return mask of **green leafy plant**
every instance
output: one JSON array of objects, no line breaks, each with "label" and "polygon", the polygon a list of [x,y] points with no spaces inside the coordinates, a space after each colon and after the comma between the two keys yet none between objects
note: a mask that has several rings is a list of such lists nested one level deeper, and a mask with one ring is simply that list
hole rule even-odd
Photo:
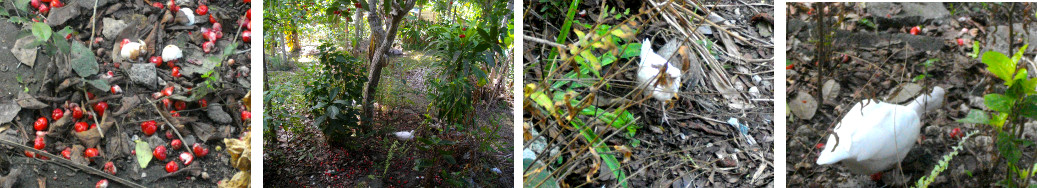
[{"label": "green leafy plant", "polygon": [[357,104],[362,98],[361,91],[366,78],[363,71],[365,66],[362,61],[343,52],[337,51],[331,44],[325,43],[318,47],[320,56],[319,63],[312,73],[313,79],[306,91],[306,100],[312,104],[310,112],[314,117],[314,124],[319,126],[329,143],[334,145],[353,146],[345,144],[346,136],[352,134],[351,129],[358,126],[361,119],[359,109],[356,108]]},{"label": "green leafy plant", "polygon": [[436,116],[452,125],[456,124],[469,125],[473,123],[469,117],[473,109],[474,99],[472,94],[476,86],[487,85],[487,70],[499,64],[493,56],[495,54],[503,54],[506,43],[505,37],[506,27],[481,22],[468,25],[479,25],[479,27],[452,26],[441,28],[442,30],[430,46],[436,46],[435,53],[442,61],[437,62],[433,65],[440,69],[441,73],[437,75],[430,75],[433,79],[427,80],[429,87],[434,88],[429,91],[430,107],[434,107]]},{"label": "green leafy plant", "polygon": [[987,65],[987,70],[1003,81],[1007,89],[1004,93],[992,93],[984,95],[984,104],[992,111],[990,116],[985,112],[976,110],[970,111],[966,118],[957,121],[967,123],[985,124],[993,127],[996,135],[996,145],[1001,157],[1006,163],[1008,167],[1006,179],[999,183],[1012,187],[1025,184],[1033,173],[1029,168],[1020,168],[1022,153],[1021,148],[1034,145],[1032,141],[1022,139],[1022,134],[1025,127],[1024,118],[1037,119],[1037,79],[1028,78],[1027,69],[1018,69],[1018,63],[1028,45],[1024,45],[1011,58],[999,52],[990,51],[983,53],[981,61]]}]

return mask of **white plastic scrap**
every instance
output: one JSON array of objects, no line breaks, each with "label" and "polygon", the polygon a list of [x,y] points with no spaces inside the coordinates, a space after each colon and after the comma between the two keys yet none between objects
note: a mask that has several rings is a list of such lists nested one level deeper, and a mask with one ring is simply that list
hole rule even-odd
[{"label": "white plastic scrap", "polygon": [[741,135],[745,138],[747,142],[750,146],[755,145],[756,142],[754,138],[750,135],[749,136],[748,129],[749,129],[746,125],[739,123],[739,120],[735,118],[730,118],[727,122],[741,133]]}]

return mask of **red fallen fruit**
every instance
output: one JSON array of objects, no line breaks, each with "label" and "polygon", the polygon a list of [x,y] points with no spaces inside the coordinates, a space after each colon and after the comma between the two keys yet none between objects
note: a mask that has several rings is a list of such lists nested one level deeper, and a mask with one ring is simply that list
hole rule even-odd
[{"label": "red fallen fruit", "polygon": [[153,1],[152,6],[157,8],[162,9],[164,8],[164,5],[162,3],[158,2],[154,2]]},{"label": "red fallen fruit", "polygon": [[198,157],[202,157],[206,156],[209,151],[210,150],[206,148],[199,143],[195,143],[192,147],[194,154],[198,156]]},{"label": "red fallen fruit", "polygon": [[245,42],[250,42],[251,34],[250,30],[246,30],[242,32],[242,40]]},{"label": "red fallen fruit", "polygon": [[162,99],[163,106],[165,109],[169,109],[171,107],[171,103],[172,103],[170,99],[168,98],[164,98],[166,99]]},{"label": "red fallen fruit", "polygon": [[96,96],[90,92],[87,92],[87,97],[91,100],[95,99]]},{"label": "red fallen fruit", "polygon": [[31,0],[30,3],[31,6],[36,9],[39,9],[40,4],[41,6],[41,1],[39,0]]},{"label": "red fallen fruit", "polygon": [[213,41],[208,41],[204,43],[203,44],[203,51],[204,53],[208,53],[213,50],[214,45],[215,45]]},{"label": "red fallen fruit", "polygon": [[251,116],[251,113],[248,111],[242,111],[241,114],[241,119],[246,121],[250,120]]},{"label": "red fallen fruit", "polygon": [[161,66],[163,61],[161,57],[159,56],[152,56],[151,58],[150,56],[149,62],[153,63],[157,67]]},{"label": "red fallen fruit", "polygon": [[66,147],[61,153],[62,156],[67,159],[70,159],[71,153],[71,147]]},{"label": "red fallen fruit", "polygon": [[251,3],[251,0],[241,0],[244,2],[242,3],[249,4]]},{"label": "red fallen fruit", "polygon": [[161,91],[162,95],[167,96],[169,96],[173,94],[174,88],[173,86],[169,86],[165,88]]},{"label": "red fallen fruit", "polygon": [[39,11],[40,13],[45,15],[49,12],[50,8],[46,4],[43,4],[39,5]]},{"label": "red fallen fruit", "polygon": [[919,26],[915,26],[910,29],[910,34],[914,35],[918,35],[920,32],[920,28]]},{"label": "red fallen fruit", "polygon": [[72,112],[73,118],[77,120],[83,117],[83,112],[82,108],[77,106],[72,109]]},{"label": "red fallen fruit", "polygon": [[193,160],[194,157],[191,154],[187,152],[184,152],[179,155],[179,159],[186,165],[190,165]]},{"label": "red fallen fruit", "polygon": [[35,153],[28,150],[25,150],[24,153],[26,157],[35,158]]},{"label": "red fallen fruit", "polygon": [[107,179],[103,179],[99,181],[98,181],[95,186],[95,188],[107,188],[109,184]]},{"label": "red fallen fruit", "polygon": [[163,145],[158,145],[153,152],[154,157],[160,161],[164,161],[167,157],[167,150],[165,146]]},{"label": "red fallen fruit", "polygon": [[45,141],[44,137],[36,137],[34,140],[34,148],[38,150],[42,150],[45,146]]},{"label": "red fallen fruit", "polygon": [[66,40],[70,40],[72,37],[72,33],[70,33],[66,35],[65,38]]},{"label": "red fallen fruit", "polygon": [[209,15],[209,22],[211,23],[215,23],[217,22],[214,16],[213,15]]},{"label": "red fallen fruit", "polygon": [[142,131],[145,135],[150,136],[156,132],[157,128],[156,122],[152,120],[153,121],[150,121],[142,122],[140,126]]},{"label": "red fallen fruit", "polygon": [[247,19],[251,20],[251,9],[249,9],[246,13],[246,15],[245,15]]},{"label": "red fallen fruit", "polygon": [[199,102],[200,107],[207,107],[208,103],[207,105],[207,100],[203,99],[202,98]]},{"label": "red fallen fruit", "polygon": [[220,23],[216,22],[215,22],[211,24],[213,25],[212,26],[211,31],[216,32],[214,33],[218,33],[222,32],[222,25]]},{"label": "red fallen fruit", "polygon": [[49,160],[50,158],[46,156],[41,154],[42,155],[36,155],[37,158],[43,160]]},{"label": "red fallen fruit", "polygon": [[96,114],[97,112],[98,116],[99,116],[103,117],[105,112],[108,107],[108,106],[107,102],[102,101],[97,103],[96,103],[93,108]]},{"label": "red fallen fruit", "polygon": [[960,128],[956,128],[952,129],[949,135],[951,137],[956,139],[961,137],[962,135]]},{"label": "red fallen fruit", "polygon": [[106,162],[103,168],[104,172],[114,175],[116,174],[117,170],[113,162],[111,161],[107,162]]},{"label": "red fallen fruit", "polygon": [[188,108],[188,103],[186,103],[182,101],[178,101],[172,105],[172,106],[176,108],[176,110],[183,110],[187,108]]},{"label": "red fallen fruit", "polygon": [[170,131],[166,131],[165,134],[166,138],[169,139],[174,139],[174,136],[172,132]]},{"label": "red fallen fruit", "polygon": [[43,117],[39,117],[34,123],[34,129],[38,131],[42,131],[47,129],[47,119]]},{"label": "red fallen fruit", "polygon": [[99,155],[99,151],[95,148],[89,148],[84,151],[84,156],[91,160],[92,162],[93,160],[93,158],[98,156]]},{"label": "red fallen fruit", "polygon": [[824,143],[820,143],[816,144],[815,148],[818,149],[822,149],[826,146],[825,145]]},{"label": "red fallen fruit", "polygon": [[96,124],[91,123],[89,127],[89,129],[92,129],[96,127]]},{"label": "red fallen fruit", "polygon": [[171,161],[166,164],[165,169],[168,173],[171,173],[177,171],[179,167],[174,161]]},{"label": "red fallen fruit", "polygon": [[180,72],[180,68],[178,67],[173,67],[171,71],[171,75],[175,78],[179,78],[181,76]]},{"label": "red fallen fruit", "polygon": [[182,141],[178,139],[174,139],[171,141],[171,145],[174,150],[177,150],[181,148],[182,146]]},{"label": "red fallen fruit", "polygon": [[170,111],[171,117],[180,117],[180,114],[176,111]]},{"label": "red fallen fruit", "polygon": [[199,5],[195,10],[195,13],[198,15],[203,15],[207,14],[208,10],[208,7],[206,5],[202,4],[203,5]]},{"label": "red fallen fruit", "polygon": [[52,112],[52,114],[51,115],[53,120],[57,120],[63,117],[64,113],[60,108],[55,108]]},{"label": "red fallen fruit", "polygon": [[84,122],[77,122],[76,124],[75,122],[74,128],[76,132],[81,132],[85,131],[89,129],[89,126]]},{"label": "red fallen fruit", "polygon": [[52,0],[50,4],[52,8],[60,8],[64,6],[65,5],[58,0]]},{"label": "red fallen fruit", "polygon": [[960,46],[964,45],[964,40],[960,38],[958,38],[957,41],[958,45]]},{"label": "red fallen fruit", "polygon": [[121,87],[117,85],[112,85],[110,89],[110,90],[112,93],[113,94],[117,94],[122,93]]}]

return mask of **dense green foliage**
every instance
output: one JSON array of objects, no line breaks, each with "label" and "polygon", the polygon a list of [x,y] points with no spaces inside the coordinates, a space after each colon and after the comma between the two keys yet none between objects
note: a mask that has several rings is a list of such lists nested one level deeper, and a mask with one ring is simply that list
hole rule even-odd
[{"label": "dense green foliage", "polygon": [[314,124],[320,127],[330,144],[342,144],[346,136],[351,134],[350,128],[358,126],[360,120],[359,115],[359,110],[356,106],[362,98],[361,92],[366,78],[364,70],[365,64],[359,59],[344,52],[338,51],[328,43],[319,46],[319,61],[310,73],[313,79],[306,91],[306,101],[311,102],[310,112],[314,117]]}]

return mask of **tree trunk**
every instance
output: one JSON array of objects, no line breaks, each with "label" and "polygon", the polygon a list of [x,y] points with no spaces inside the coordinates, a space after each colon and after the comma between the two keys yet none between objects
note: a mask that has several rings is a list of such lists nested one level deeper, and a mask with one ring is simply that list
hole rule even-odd
[{"label": "tree trunk", "polygon": [[[368,19],[371,30],[371,38],[372,42],[368,45],[378,45],[376,49],[369,51],[370,57],[368,83],[365,84],[363,95],[363,117],[374,119],[373,114],[372,101],[380,79],[380,75],[384,62],[385,64],[384,52],[388,50],[395,38],[399,24],[408,11],[413,8],[416,1],[412,0],[404,2],[404,7],[400,7],[399,3],[394,3],[391,5],[381,5],[384,6],[392,6],[392,12],[397,16],[392,16],[391,21],[388,26],[388,33],[384,30],[381,16],[377,13],[380,9],[375,6],[376,0],[368,0],[369,4],[368,9],[369,14]],[[369,131],[371,127],[372,121],[363,121],[361,128],[362,131]]]}]

